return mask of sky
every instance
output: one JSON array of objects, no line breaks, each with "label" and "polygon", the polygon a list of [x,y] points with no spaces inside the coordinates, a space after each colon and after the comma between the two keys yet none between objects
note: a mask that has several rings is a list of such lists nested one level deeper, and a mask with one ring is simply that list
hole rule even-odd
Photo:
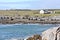
[{"label": "sky", "polygon": [[0,9],[60,9],[60,0],[0,0]]}]

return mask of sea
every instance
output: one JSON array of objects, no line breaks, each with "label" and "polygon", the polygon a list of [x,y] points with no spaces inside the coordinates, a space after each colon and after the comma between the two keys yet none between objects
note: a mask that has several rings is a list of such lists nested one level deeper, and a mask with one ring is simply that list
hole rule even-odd
[{"label": "sea", "polygon": [[42,32],[43,32],[48,29],[50,28],[60,26],[57,24],[0,24],[0,40],[13,40],[26,39],[28,37],[38,34],[42,36]]}]

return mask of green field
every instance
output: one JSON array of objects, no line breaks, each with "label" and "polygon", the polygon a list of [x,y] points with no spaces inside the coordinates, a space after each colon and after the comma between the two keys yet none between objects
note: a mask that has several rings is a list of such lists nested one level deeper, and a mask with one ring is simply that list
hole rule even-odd
[{"label": "green field", "polygon": [[19,16],[17,15],[22,16],[28,15],[31,16],[37,16],[42,17],[55,16],[59,16],[60,14],[60,10],[54,10],[58,13],[53,14],[55,13],[49,14],[40,14],[38,10],[33,10],[27,11],[23,11],[11,10],[0,10],[0,15],[7,16]]}]

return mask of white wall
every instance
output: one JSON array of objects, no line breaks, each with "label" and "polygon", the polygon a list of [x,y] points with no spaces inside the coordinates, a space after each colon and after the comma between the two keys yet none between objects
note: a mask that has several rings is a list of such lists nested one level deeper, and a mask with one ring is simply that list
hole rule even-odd
[{"label": "white wall", "polygon": [[44,14],[44,10],[40,10],[40,14]]}]

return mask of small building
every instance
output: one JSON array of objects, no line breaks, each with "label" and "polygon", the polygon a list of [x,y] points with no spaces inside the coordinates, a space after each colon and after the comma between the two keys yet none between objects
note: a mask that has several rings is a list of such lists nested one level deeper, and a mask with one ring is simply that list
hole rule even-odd
[{"label": "small building", "polygon": [[48,10],[48,12],[53,13],[55,13],[55,10]]},{"label": "small building", "polygon": [[55,13],[55,11],[53,10],[40,10],[40,14],[48,14]]},{"label": "small building", "polygon": [[46,12],[44,10],[40,10],[40,14],[44,14]]}]

